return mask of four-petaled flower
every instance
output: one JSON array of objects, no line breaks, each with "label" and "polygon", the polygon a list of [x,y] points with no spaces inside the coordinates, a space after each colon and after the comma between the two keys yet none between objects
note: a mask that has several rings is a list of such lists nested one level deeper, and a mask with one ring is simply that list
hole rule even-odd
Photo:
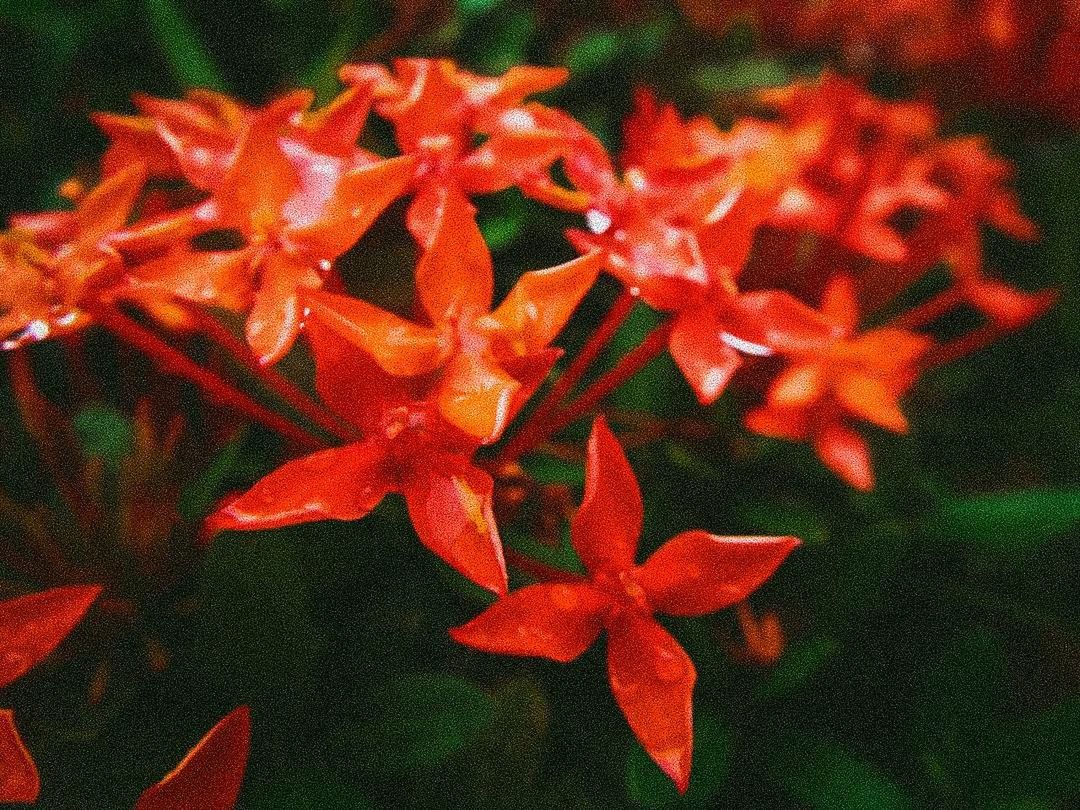
[{"label": "four-petaled flower", "polygon": [[744,599],[770,577],[799,541],[793,537],[720,537],[701,531],[688,531],[671,538],[641,565],[634,563],[643,521],[643,504],[637,482],[621,446],[602,418],[596,419],[588,444],[585,497],[570,526],[573,546],[588,571],[588,577],[530,585],[500,599],[475,619],[450,631],[455,641],[494,653],[544,657],[564,663],[575,659],[593,644],[603,629],[608,632],[608,672],[612,692],[630,727],[648,754],[683,792],[689,784],[692,749],[692,693],[696,677],[694,665],[682,647],[653,617],[656,612],[679,616],[697,616],[721,610]]}]

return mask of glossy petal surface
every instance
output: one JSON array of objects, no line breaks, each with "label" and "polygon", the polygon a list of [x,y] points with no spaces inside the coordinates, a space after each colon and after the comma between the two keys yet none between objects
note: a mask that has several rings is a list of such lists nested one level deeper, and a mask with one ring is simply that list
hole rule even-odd
[{"label": "glossy petal surface", "polygon": [[36,802],[40,789],[40,781],[37,768],[19,733],[15,724],[13,713],[10,709],[0,709],[0,802],[5,803],[30,804]]},{"label": "glossy petal surface", "polygon": [[64,586],[0,602],[0,687],[6,686],[23,675],[32,667],[51,653],[78,624],[101,591],[99,586]]}]

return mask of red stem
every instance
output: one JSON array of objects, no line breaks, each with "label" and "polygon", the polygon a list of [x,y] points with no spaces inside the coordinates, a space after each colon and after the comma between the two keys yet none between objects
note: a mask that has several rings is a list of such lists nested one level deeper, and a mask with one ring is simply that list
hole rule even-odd
[{"label": "red stem", "polygon": [[172,373],[184,378],[196,385],[211,399],[216,399],[252,419],[263,424],[304,448],[313,450],[326,447],[325,442],[260,404],[218,376],[203,368],[153,333],[117,309],[102,302],[92,302],[85,307],[99,322],[121,339],[148,356],[166,373]]},{"label": "red stem", "polygon": [[541,440],[548,423],[566,397],[610,341],[624,322],[634,304],[634,298],[629,292],[624,290],[579,352],[556,381],[553,387],[497,456],[496,461],[500,464],[513,461]]},{"label": "red stem", "polygon": [[659,326],[649,333],[641,343],[628,353],[612,368],[591,384],[578,399],[553,420],[539,441],[556,434],[583,416],[591,412],[610,394],[630,379],[666,349],[673,325],[670,321]]},{"label": "red stem", "polygon": [[925,326],[940,318],[960,302],[961,296],[956,287],[951,287],[935,296],[892,319],[887,325],[893,328],[911,330]]},{"label": "red stem", "polygon": [[260,364],[247,345],[210,314],[193,306],[191,311],[208,337],[223,348],[240,364],[255,376],[262,384],[310,422],[333,437],[345,443],[359,441],[362,437],[359,430],[344,419],[316,401],[312,397],[274,369]]},{"label": "red stem", "polygon": [[922,364],[924,370],[936,368],[982,350],[997,340],[1004,334],[1002,329],[994,324],[987,324],[956,339],[935,348],[927,355]]}]

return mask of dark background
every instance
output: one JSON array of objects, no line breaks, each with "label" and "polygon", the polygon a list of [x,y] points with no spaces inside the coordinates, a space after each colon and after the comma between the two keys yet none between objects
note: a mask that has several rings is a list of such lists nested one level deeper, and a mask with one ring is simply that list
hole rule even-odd
[{"label": "dark background", "polygon": [[[254,536],[222,536],[205,555],[186,555],[199,516],[226,490],[247,486],[281,459],[276,439],[254,428],[235,431],[181,387],[152,377],[147,366],[93,332],[79,352],[50,343],[31,352],[40,380],[80,445],[60,461],[82,469],[95,461],[115,477],[133,450],[132,402],[148,394],[192,424],[181,444],[176,553],[193,573],[166,584],[131,561],[131,549],[98,548],[89,568],[132,598],[134,616],[99,609],[54,658],[9,689],[2,702],[13,707],[43,775],[42,808],[126,808],[231,707],[248,702],[253,710],[253,750],[241,808],[644,806],[870,808],[932,807],[1063,808],[1080,804],[1080,567],[1075,526],[1080,519],[1080,314],[1077,284],[1080,138],[1057,123],[1027,111],[960,105],[944,111],[947,132],[982,132],[1016,164],[1023,206],[1045,231],[1033,247],[989,238],[992,265],[1025,288],[1059,287],[1062,302],[1036,325],[925,379],[910,396],[911,436],[873,435],[880,482],[872,495],[850,491],[823,470],[807,448],[754,438],[740,428],[737,391],[702,415],[668,360],[657,361],[616,398],[618,407],[703,417],[716,429],[713,439],[659,443],[631,454],[649,510],[643,552],[686,527],[723,533],[797,533],[806,543],[751,601],[757,611],[779,613],[789,644],[778,666],[745,662],[733,614],[668,624],[697,663],[695,771],[690,791],[682,801],[637,746],[607,691],[602,643],[571,666],[487,656],[452,645],[445,630],[479,611],[484,598],[420,548],[396,498],[359,524],[318,524]],[[216,86],[254,104],[300,83],[331,96],[341,61],[446,54],[479,72],[499,72],[514,64],[567,65],[574,78],[546,99],[576,115],[614,147],[635,84],[652,85],[687,112],[709,111],[726,121],[746,105],[744,91],[818,70],[828,55],[770,53],[744,28],[720,38],[695,30],[670,3],[518,3],[496,0],[404,3],[192,0],[0,1],[0,207],[4,214],[61,206],[55,187],[74,172],[89,175],[105,143],[86,117],[91,110],[128,111],[134,91],[176,97],[188,86]],[[571,258],[560,217],[511,193],[481,200],[481,216],[504,290],[520,271]],[[399,205],[344,261],[353,290],[388,303],[408,300],[412,256]],[[62,512],[37,445],[23,430],[8,385],[0,383],[0,483],[13,500]],[[601,284],[568,331],[564,344],[573,347],[613,290]],[[538,460],[534,473],[580,486],[580,465]],[[919,90],[900,76],[874,75],[873,87],[896,97]],[[525,521],[501,527],[507,540],[531,548],[535,535]],[[17,521],[0,508],[0,538],[19,538]],[[629,345],[651,322],[641,311],[621,339]],[[72,369],[76,353],[98,383],[88,387]],[[303,376],[307,360],[298,355],[285,367]],[[72,529],[63,540],[78,549],[85,539]],[[374,143],[388,153],[385,132],[375,126]],[[54,584],[20,578],[24,588]]]}]

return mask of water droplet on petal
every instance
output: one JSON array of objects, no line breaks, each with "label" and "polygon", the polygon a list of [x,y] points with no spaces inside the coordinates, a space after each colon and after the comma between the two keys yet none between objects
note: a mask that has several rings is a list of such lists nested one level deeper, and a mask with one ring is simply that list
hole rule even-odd
[{"label": "water droplet on petal", "polygon": [[722,332],[720,337],[724,343],[733,348],[746,354],[756,356],[770,356],[774,353],[772,349],[766,346],[754,343],[743,339],[726,332]]},{"label": "water droplet on petal", "polygon": [[596,235],[602,235],[611,227],[612,221],[611,217],[602,211],[595,209],[591,209],[586,212],[585,217],[586,225],[590,232]]}]

